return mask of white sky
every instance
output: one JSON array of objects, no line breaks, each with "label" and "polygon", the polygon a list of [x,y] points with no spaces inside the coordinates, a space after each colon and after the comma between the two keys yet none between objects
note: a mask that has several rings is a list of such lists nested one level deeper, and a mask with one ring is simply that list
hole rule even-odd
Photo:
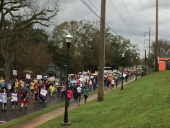
[{"label": "white sky", "polygon": [[[148,55],[148,49],[149,43],[147,39],[149,39],[149,34],[145,32],[149,32],[149,26],[151,29],[151,34],[150,38],[151,42],[155,41],[156,15],[156,0],[106,0],[106,23],[119,34],[127,39],[131,39],[131,43],[137,44],[140,49],[139,53],[140,53],[142,58],[144,58],[144,46]],[[60,0],[60,6],[61,10],[58,15],[56,20],[53,21],[53,25],[49,29],[53,29],[55,25],[59,25],[61,23],[65,21],[77,20],[78,21],[84,19],[92,21],[99,21],[99,18],[89,9],[85,6],[81,0]],[[159,39],[170,39],[170,31],[169,33],[170,27],[170,0],[159,0],[159,5],[158,14],[159,22],[158,20],[159,26],[158,30],[159,32]],[[101,0],[84,0],[100,17],[101,5]],[[145,33],[145,37],[144,38],[144,33]],[[145,43],[144,45],[144,41],[145,39]],[[115,33],[112,34],[116,35]]]}]

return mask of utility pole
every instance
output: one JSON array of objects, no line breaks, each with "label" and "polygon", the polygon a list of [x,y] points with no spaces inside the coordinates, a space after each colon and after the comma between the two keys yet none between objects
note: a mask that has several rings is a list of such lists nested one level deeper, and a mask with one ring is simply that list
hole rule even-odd
[{"label": "utility pole", "polygon": [[[149,35],[149,51],[148,49],[149,53],[148,58],[150,58],[150,26],[149,28],[149,32],[144,32],[144,36],[145,38],[145,33],[148,33]],[[146,38],[145,40],[147,40]]]},{"label": "utility pole", "polygon": [[150,26],[149,28],[149,59],[150,57]]},{"label": "utility pole", "polygon": [[145,75],[147,75],[146,64],[146,49],[145,52]]},{"label": "utility pole", "polygon": [[155,53],[155,71],[159,71],[158,66],[158,0],[156,0],[156,39],[155,44],[156,42]]},{"label": "utility pole", "polygon": [[105,59],[105,14],[106,0],[101,0],[101,12],[100,27],[100,37],[99,52],[100,50],[99,55],[99,72],[98,87],[98,101],[100,101],[100,102],[104,100],[104,75]]}]

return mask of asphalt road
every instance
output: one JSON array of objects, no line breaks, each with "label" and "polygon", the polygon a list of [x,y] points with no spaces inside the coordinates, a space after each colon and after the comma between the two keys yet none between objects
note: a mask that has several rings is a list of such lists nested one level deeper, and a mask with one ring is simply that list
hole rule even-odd
[{"label": "asphalt road", "polygon": [[[20,108],[20,104],[18,100],[18,106],[17,110],[15,110],[11,111],[12,106],[11,101],[11,100],[12,99],[8,98],[7,106],[7,110],[6,112],[2,112],[0,111],[0,125],[3,122],[7,122],[13,120],[17,118],[19,118],[31,113],[42,110],[43,109],[57,104],[63,102],[65,102],[65,98],[62,98],[58,96],[54,96],[50,98],[48,95],[46,99],[46,102],[43,103],[38,101],[37,103],[33,103],[33,100],[35,100],[30,97],[29,98],[29,102],[28,107],[26,112],[24,109],[20,112],[19,110]],[[0,103],[0,109],[1,111],[2,106],[1,108],[2,104]]]}]

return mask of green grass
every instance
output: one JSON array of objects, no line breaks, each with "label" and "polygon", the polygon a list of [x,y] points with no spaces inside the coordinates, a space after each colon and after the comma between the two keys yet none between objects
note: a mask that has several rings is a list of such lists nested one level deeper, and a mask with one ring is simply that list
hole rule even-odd
[{"label": "green grass", "polygon": [[[111,92],[104,95],[104,102],[97,102],[97,100],[94,100],[73,110],[68,113],[69,120],[72,124],[66,127],[71,128],[169,128],[170,126],[170,87],[170,71],[165,71],[161,72],[156,72],[141,78],[128,84],[124,86],[124,90],[117,89]],[[61,127],[60,123],[62,122],[64,117],[62,116],[53,119],[37,127],[38,128],[59,128]]]}]

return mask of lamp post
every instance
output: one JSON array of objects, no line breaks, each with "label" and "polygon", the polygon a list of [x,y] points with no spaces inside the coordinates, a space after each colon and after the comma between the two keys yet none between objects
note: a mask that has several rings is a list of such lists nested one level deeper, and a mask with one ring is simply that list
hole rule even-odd
[{"label": "lamp post", "polygon": [[122,83],[121,90],[123,90],[123,62],[124,54],[122,54]]},{"label": "lamp post", "polygon": [[135,76],[136,74],[136,79],[134,80],[137,80],[137,61],[138,57],[136,57],[136,72]]},{"label": "lamp post", "polygon": [[68,99],[67,98],[68,84],[68,76],[69,72],[68,74],[69,70],[69,49],[71,45],[72,37],[69,32],[67,36],[66,36],[67,50],[67,64],[66,68],[67,66],[66,79],[66,89],[65,94],[66,92],[65,97],[65,106],[64,119],[62,123],[61,121],[61,125],[69,125],[72,123],[68,121],[68,106],[67,101]]}]

